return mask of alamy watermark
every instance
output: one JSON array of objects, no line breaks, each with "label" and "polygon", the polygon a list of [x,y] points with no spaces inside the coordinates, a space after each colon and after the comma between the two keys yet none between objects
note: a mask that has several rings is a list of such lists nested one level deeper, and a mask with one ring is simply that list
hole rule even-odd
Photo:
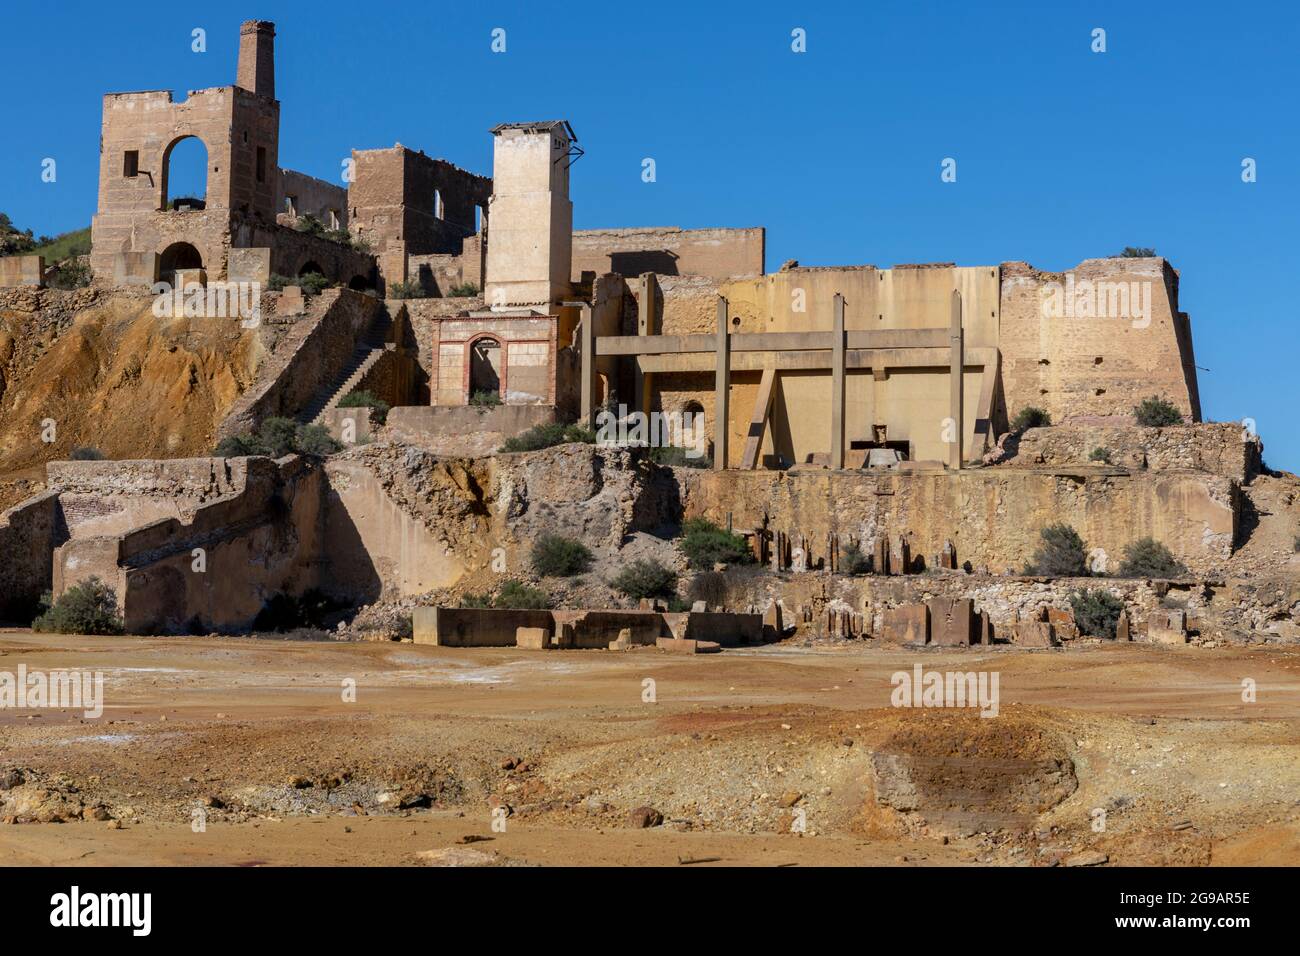
[{"label": "alamy watermark", "polygon": [[152,290],[155,297],[152,309],[154,317],[219,318],[239,318],[241,327],[249,329],[256,328],[261,324],[261,282],[227,282],[212,280],[205,285],[195,282],[174,288],[169,282],[154,283]]},{"label": "alamy watermark", "polygon": [[894,689],[891,694],[891,704],[896,707],[955,708],[979,708],[981,718],[997,717],[999,710],[999,672],[951,672],[925,671],[918,662],[912,672],[898,671],[890,677]]},{"label": "alamy watermark", "polygon": [[1045,318],[1101,318],[1129,320],[1134,328],[1143,329],[1150,325],[1152,297],[1151,281],[1076,280],[1074,272],[1066,272],[1064,282],[1052,281],[1043,284],[1040,290],[1042,313]]},{"label": "alamy watermark", "polygon": [[99,718],[103,713],[103,690],[104,680],[102,672],[72,671],[29,671],[25,664],[20,664],[16,672],[0,671],[0,709],[31,709],[44,708],[82,710],[86,719]]},{"label": "alamy watermark", "polygon": [[685,449],[685,457],[693,459],[704,457],[709,450],[703,412],[629,412],[626,405],[619,405],[617,413],[609,409],[600,410],[596,418],[597,433],[596,440],[599,445],[623,447],[634,446],[659,447],[680,447]]}]

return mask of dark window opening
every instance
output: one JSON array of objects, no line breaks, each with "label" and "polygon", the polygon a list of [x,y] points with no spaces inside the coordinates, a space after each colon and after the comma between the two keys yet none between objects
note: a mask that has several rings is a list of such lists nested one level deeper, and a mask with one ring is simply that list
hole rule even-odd
[{"label": "dark window opening", "polygon": [[139,153],[135,150],[130,150],[124,152],[124,168],[123,175],[127,178],[133,178],[138,176],[139,170]]},{"label": "dark window opening", "polygon": [[264,182],[266,174],[266,151],[265,147],[258,146],[256,153],[256,178],[258,182]]}]

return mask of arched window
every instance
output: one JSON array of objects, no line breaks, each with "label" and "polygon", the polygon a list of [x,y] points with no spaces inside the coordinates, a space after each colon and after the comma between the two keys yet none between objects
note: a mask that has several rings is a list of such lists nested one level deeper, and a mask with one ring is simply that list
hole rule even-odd
[{"label": "arched window", "polygon": [[203,210],[206,206],[208,166],[208,149],[197,136],[188,135],[179,138],[171,143],[164,152],[161,179],[161,198],[160,209],[175,211]]},{"label": "arched window", "polygon": [[301,266],[298,272],[299,277],[305,276],[312,273],[324,275],[324,271],[319,264],[313,260],[309,260]]}]

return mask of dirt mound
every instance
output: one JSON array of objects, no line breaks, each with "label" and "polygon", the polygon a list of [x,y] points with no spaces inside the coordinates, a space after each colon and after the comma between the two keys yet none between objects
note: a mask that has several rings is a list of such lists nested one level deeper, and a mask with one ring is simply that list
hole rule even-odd
[{"label": "dirt mound", "polygon": [[0,311],[0,494],[20,494],[14,476],[29,475],[46,461],[65,459],[76,446],[92,446],[111,459],[172,458],[209,453],[218,426],[231,404],[253,379],[260,351],[256,331],[242,329],[236,319],[178,319],[154,317],[149,299],[122,297],[103,300],[77,313],[69,322],[45,321],[41,312]]},{"label": "dirt mound", "polygon": [[919,714],[905,727],[889,736],[873,753],[871,762],[876,802],[962,836],[1001,829],[1025,829],[1033,825],[1038,815],[1070,796],[1078,787],[1072,761],[1062,742],[1027,721],[1004,716],[994,720],[984,720],[973,714]]}]

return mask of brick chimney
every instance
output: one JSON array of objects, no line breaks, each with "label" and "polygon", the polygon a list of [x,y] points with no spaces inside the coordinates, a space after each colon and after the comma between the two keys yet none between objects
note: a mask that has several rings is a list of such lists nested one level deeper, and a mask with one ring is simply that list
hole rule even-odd
[{"label": "brick chimney", "polygon": [[241,24],[236,86],[271,99],[275,99],[274,66],[274,23],[269,21],[249,20]]}]

